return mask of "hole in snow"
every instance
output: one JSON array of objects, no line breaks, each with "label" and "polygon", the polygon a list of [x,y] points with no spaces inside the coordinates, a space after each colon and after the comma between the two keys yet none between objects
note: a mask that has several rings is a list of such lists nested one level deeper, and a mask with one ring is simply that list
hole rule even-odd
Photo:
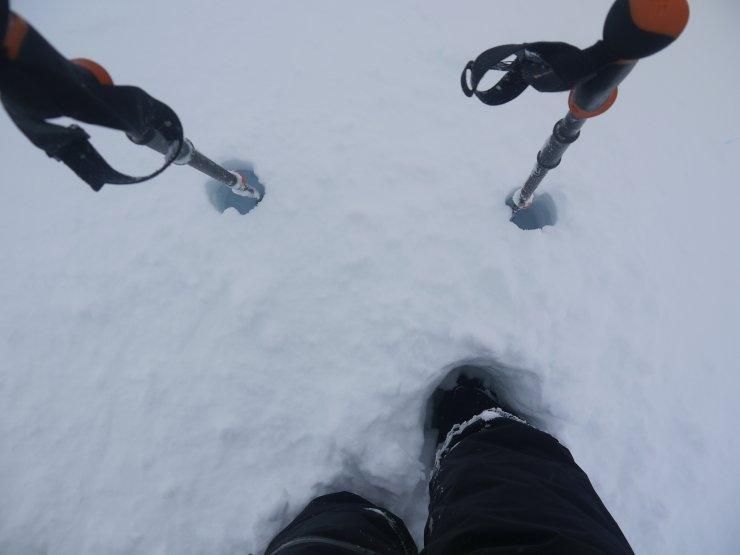
[{"label": "hole in snow", "polygon": [[528,208],[517,211],[510,221],[523,230],[530,230],[541,229],[548,225],[553,226],[557,221],[557,208],[553,199],[548,193],[535,195],[532,205]]},{"label": "hole in snow", "polygon": [[[229,187],[215,180],[210,180],[205,185],[206,193],[211,204],[218,212],[222,213],[229,208],[233,208],[243,215],[251,211],[258,204],[255,199],[238,195],[232,192]],[[255,174],[251,163],[240,160],[228,160],[222,163],[222,166],[228,169],[244,171],[247,174],[248,182],[254,186],[264,195],[265,191],[264,187]]]}]

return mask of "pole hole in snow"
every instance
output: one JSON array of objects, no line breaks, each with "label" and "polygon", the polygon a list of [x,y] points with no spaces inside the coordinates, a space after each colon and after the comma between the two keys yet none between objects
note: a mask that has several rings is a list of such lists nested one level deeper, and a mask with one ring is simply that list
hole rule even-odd
[{"label": "pole hole in snow", "polygon": [[535,196],[532,204],[529,208],[518,210],[510,220],[522,230],[530,230],[541,229],[548,225],[553,226],[557,221],[557,208],[553,199],[548,193],[546,193]]},{"label": "pole hole in snow", "polygon": [[[222,213],[229,208],[234,208],[242,215],[246,214],[252,210],[259,202],[255,199],[238,195],[232,192],[229,187],[215,180],[211,180],[205,183],[206,194],[211,204],[218,212]],[[247,174],[247,181],[257,189],[264,197],[265,193],[265,187],[259,180],[255,173],[251,163],[240,160],[235,160],[231,159],[222,163],[223,167],[232,170],[238,170]]]}]

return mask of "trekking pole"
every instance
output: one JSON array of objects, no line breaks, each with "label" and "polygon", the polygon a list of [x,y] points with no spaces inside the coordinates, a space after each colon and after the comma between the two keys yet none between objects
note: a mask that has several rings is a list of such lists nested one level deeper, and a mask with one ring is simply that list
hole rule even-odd
[{"label": "trekking pole", "polygon": [[[17,13],[9,11],[6,1],[0,9],[0,101],[19,130],[35,145],[52,158],[63,163],[96,192],[106,184],[129,185],[144,182],[162,173],[170,164],[189,165],[228,187],[235,193],[253,199],[252,208],[262,199],[265,189],[251,168],[235,171],[224,168],[199,152],[184,135],[183,127],[176,113],[168,106],[135,86],[115,85],[109,73],[97,63],[85,58],[69,59],[58,51],[31,25]],[[162,166],[147,175],[131,176],[116,170],[100,154],[90,140],[90,136],[77,124],[64,126],[52,121],[62,117],[122,131],[134,143],[146,146],[164,155]]]},{"label": "trekking pole", "polygon": [[[188,165],[230,188],[235,194],[261,200],[262,194],[254,187],[248,183],[246,172],[227,170],[198,151],[190,140],[184,137],[179,152],[171,163],[178,165]],[[149,126],[143,134],[137,136],[132,133],[125,134],[133,143],[153,149],[166,157],[173,155],[172,149],[173,145],[153,128]],[[101,85],[113,85],[113,81],[108,71],[96,62],[85,58],[77,58],[69,61],[84,69]]]},{"label": "trekking pole", "polygon": [[605,47],[619,58],[600,70],[592,77],[578,84],[571,89],[568,101],[569,110],[565,117],[556,123],[552,133],[538,154],[535,166],[525,183],[507,202],[512,209],[512,220],[518,211],[532,206],[533,194],[549,171],[557,167],[568,147],[579,138],[581,129],[588,119],[603,114],[613,105],[617,97],[619,85],[633,69],[639,59],[655,53],[668,46],[681,34],[688,20],[689,9],[686,0],[617,0],[612,6],[604,23],[603,38]]},{"label": "trekking pole", "polygon": [[[511,221],[523,229],[537,229],[555,222],[555,208],[549,195],[542,195],[539,210],[533,194],[550,170],[558,166],[566,149],[577,140],[585,121],[606,112],[615,102],[619,85],[634,68],[638,60],[658,52],[673,42],[681,33],[688,22],[689,8],[686,0],[616,0],[611,7],[604,24],[602,39],[584,50],[563,42],[539,42],[500,45],[487,50],[466,64],[461,76],[461,87],[467,97],[475,96],[484,104],[495,106],[507,103],[516,98],[530,86],[541,92],[555,92],[570,91],[568,114],[557,122],[550,137],[538,154],[535,166],[524,185],[508,196],[505,203],[512,208]],[[496,85],[486,90],[478,89],[484,77],[491,70],[506,72]]]}]

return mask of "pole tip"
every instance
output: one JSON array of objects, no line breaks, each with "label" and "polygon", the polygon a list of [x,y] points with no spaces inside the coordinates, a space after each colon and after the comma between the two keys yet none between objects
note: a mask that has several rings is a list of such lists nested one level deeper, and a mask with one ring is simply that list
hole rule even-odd
[{"label": "pole tip", "polygon": [[263,197],[263,193],[258,190],[257,187],[250,184],[247,174],[243,171],[231,171],[229,172],[237,177],[237,181],[231,188],[234,193],[240,196],[243,196],[255,199],[259,202]]},{"label": "pole tip", "polygon": [[522,204],[519,197],[521,189],[516,189],[509,194],[506,200],[506,205],[513,210],[509,220],[522,230],[530,230],[541,229],[548,225],[553,226],[557,220],[557,208],[551,196],[547,193],[542,194],[535,196],[533,195]]}]

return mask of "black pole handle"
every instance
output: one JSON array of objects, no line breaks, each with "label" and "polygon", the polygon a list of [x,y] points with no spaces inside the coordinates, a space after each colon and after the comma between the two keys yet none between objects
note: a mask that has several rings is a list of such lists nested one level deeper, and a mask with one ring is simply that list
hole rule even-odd
[{"label": "black pole handle", "polygon": [[689,7],[686,0],[616,0],[612,6],[605,21],[603,32],[603,42],[607,49],[619,59],[601,70],[590,79],[579,84],[571,90],[569,101],[570,112],[577,118],[586,119],[600,115],[610,108],[616,99],[618,86],[635,66],[638,60],[658,52],[672,43],[683,31],[689,19]]}]

